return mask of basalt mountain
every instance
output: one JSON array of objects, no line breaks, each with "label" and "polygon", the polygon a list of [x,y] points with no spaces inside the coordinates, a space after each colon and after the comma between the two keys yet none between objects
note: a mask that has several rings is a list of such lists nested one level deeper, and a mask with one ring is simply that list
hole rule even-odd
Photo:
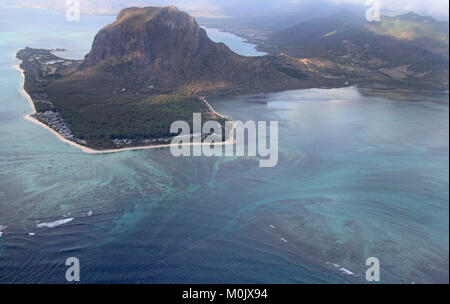
[{"label": "basalt mountain", "polygon": [[204,29],[200,28],[194,18],[174,7],[162,8],[131,8],[123,10],[118,16],[116,22],[102,29],[95,38],[91,51],[80,66],[75,75],[83,75],[102,74],[102,77],[114,79],[114,74],[127,79],[128,86],[138,89],[147,86],[170,90],[181,88],[198,92],[207,91],[211,89],[225,90],[229,87],[246,90],[253,88],[257,89],[269,81],[277,82],[289,80],[272,66],[268,58],[248,58],[234,54],[225,44],[212,42],[208,37]]}]

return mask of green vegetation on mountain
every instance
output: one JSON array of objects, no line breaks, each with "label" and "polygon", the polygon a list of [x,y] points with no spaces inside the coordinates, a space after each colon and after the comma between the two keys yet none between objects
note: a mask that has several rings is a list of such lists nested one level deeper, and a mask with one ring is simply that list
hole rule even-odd
[{"label": "green vegetation on mountain", "polygon": [[382,16],[380,22],[372,22],[374,32],[378,34],[391,36],[400,39],[411,40],[427,38],[448,44],[449,38],[449,22],[437,21],[430,17],[425,17],[412,13],[408,13],[408,14],[396,16],[397,17]]},{"label": "green vegetation on mountain", "polygon": [[407,13],[409,14],[401,15],[396,17],[382,16],[380,22],[371,22],[368,26],[373,32],[379,35],[384,35],[393,37],[399,40],[403,40],[434,53],[440,54],[448,59],[449,43],[449,22],[439,21],[432,19],[434,18],[420,16],[414,13]]},{"label": "green vegetation on mountain", "polygon": [[371,83],[378,86],[397,87],[416,89],[439,90],[446,90],[448,86],[448,22],[440,22],[428,17],[423,17],[413,14],[409,14],[393,18],[383,16],[380,22],[367,22],[361,17],[348,11],[344,11],[327,17],[315,18],[300,23],[295,26],[269,34],[267,42],[263,44],[262,49],[274,54],[282,54],[289,58],[289,62],[297,62],[296,69],[308,69],[313,72],[344,78],[353,84],[368,87]]}]

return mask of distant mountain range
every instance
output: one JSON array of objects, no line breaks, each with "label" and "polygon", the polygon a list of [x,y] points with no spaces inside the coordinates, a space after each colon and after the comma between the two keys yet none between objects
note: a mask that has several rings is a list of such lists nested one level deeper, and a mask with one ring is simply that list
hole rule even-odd
[{"label": "distant mountain range", "polygon": [[242,1],[223,1],[229,4],[224,7],[226,14],[230,18],[198,18],[199,22],[207,26],[220,28],[229,31],[241,34],[245,33],[247,30],[252,33],[259,32],[266,33],[276,31],[290,27],[307,20],[327,16],[343,10],[350,10],[363,17],[367,7],[355,4],[325,0],[280,1],[267,0],[263,1],[255,0],[250,1],[246,0]]},{"label": "distant mountain range", "polygon": [[[282,54],[289,57],[289,61],[299,69],[311,69],[328,73],[335,76],[344,75],[360,84],[367,81],[375,83],[385,80],[394,83],[407,80],[414,88],[430,89],[440,87],[444,88],[448,87],[448,67],[449,37],[448,22],[437,21],[429,17],[423,17],[413,13],[394,17],[382,16],[380,22],[368,22],[363,18],[349,11],[342,11],[326,17],[314,18],[297,24],[286,29],[269,34],[266,40],[260,43],[262,49],[274,54]],[[305,61],[310,64],[305,67]]]},{"label": "distant mountain range", "polygon": [[400,15],[396,17],[382,16],[381,22],[373,22],[368,25],[373,32],[379,35],[384,35],[393,37],[399,40],[409,42],[417,46],[435,53],[440,54],[448,59],[449,51],[449,21],[438,21],[430,17],[420,16],[414,13],[407,13],[409,14]]}]

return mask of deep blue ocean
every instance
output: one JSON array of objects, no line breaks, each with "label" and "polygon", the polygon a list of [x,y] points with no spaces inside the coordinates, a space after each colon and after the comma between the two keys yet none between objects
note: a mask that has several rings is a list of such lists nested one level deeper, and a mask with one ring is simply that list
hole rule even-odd
[{"label": "deep blue ocean", "polygon": [[[77,257],[81,264],[81,283],[365,283],[366,258],[377,257],[380,261],[381,283],[449,283],[449,93],[405,93],[403,101],[364,96],[355,88],[298,90],[279,93],[215,99],[209,101],[217,111],[238,120],[279,120],[279,164],[274,168],[259,168],[258,157],[173,157],[168,149],[133,151],[92,156],[61,142],[49,132],[23,119],[32,109],[20,90],[22,81],[20,73],[13,68],[16,52],[23,47],[66,48],[63,57],[82,58],[89,50],[95,33],[115,18],[102,16],[81,16],[81,22],[66,22],[64,15],[43,10],[0,8],[0,283],[65,283],[66,258]],[[250,55],[260,55],[251,44],[216,30],[207,30],[212,39],[226,42],[233,50]],[[66,223],[58,226],[45,224],[64,219]]]}]

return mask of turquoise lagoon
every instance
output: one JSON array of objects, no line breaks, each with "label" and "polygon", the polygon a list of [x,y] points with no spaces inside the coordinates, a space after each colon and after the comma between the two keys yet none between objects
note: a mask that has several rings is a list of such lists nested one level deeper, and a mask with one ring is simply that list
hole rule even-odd
[{"label": "turquoise lagoon", "polygon": [[[65,283],[66,258],[76,256],[81,262],[81,283],[365,283],[366,258],[376,256],[381,262],[381,283],[449,283],[449,112],[448,93],[409,93],[404,101],[364,96],[354,87],[328,90],[318,89],[215,99],[210,102],[220,112],[239,120],[276,120],[280,121],[279,164],[274,168],[259,168],[257,158],[242,157],[190,158],[173,158],[168,149],[132,151],[92,156],[63,143],[46,130],[23,119],[32,109],[21,92],[21,75],[14,67],[16,51],[24,47],[67,48],[66,57],[81,58],[88,50],[96,32],[114,17],[83,16],[80,23],[66,22],[64,15],[42,10],[0,9],[0,225],[3,234],[0,238],[0,283]],[[227,43],[238,49],[252,50],[238,37],[232,39],[227,35]],[[66,218],[66,224],[41,226]],[[213,30],[209,35],[220,41]]]}]

